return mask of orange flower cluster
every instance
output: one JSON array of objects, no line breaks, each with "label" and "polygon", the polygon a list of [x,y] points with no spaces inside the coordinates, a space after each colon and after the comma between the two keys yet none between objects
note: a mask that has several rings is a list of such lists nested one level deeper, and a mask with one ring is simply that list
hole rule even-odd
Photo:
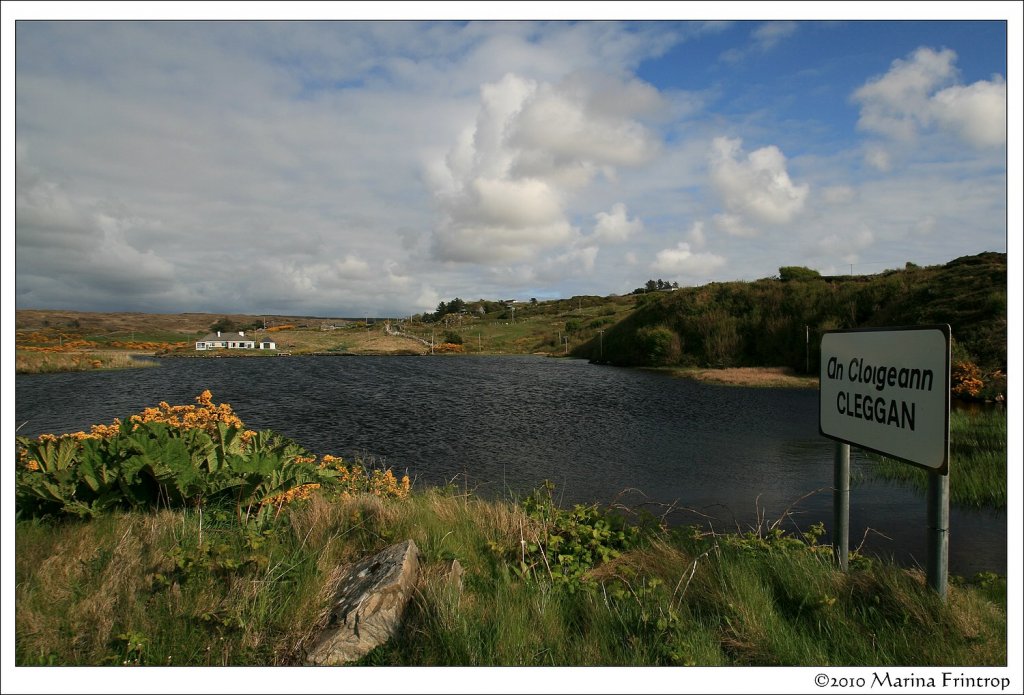
[{"label": "orange flower cluster", "polygon": [[168,350],[193,346],[191,342],[173,342],[141,341],[134,342],[130,341],[114,341],[109,344],[111,348],[144,351],[153,351]]},{"label": "orange flower cluster", "polygon": [[17,339],[22,342],[45,343],[51,342],[53,340],[53,336],[49,334],[37,331],[30,333],[17,335]]},{"label": "orange flower cluster", "polygon": [[58,353],[77,351],[88,349],[94,349],[98,347],[95,342],[84,340],[69,340],[57,345],[46,345],[42,346],[30,345],[24,345],[18,346],[18,349],[35,352]]},{"label": "orange flower cluster", "polygon": [[156,408],[148,408],[138,414],[130,416],[129,423],[159,422],[185,429],[200,429],[213,433],[220,422],[243,430],[244,424],[227,403],[217,405],[212,402],[212,393],[206,390],[196,398],[197,406],[190,405],[174,406],[161,402]]},{"label": "orange flower cluster", "polygon": [[336,479],[341,488],[340,496],[348,497],[358,493],[369,493],[384,498],[395,498],[400,499],[408,496],[411,488],[411,482],[407,474],[398,480],[391,470],[384,470],[376,469],[369,471],[357,464],[350,467],[345,465],[343,459],[329,455],[324,455],[321,459],[320,468],[330,468],[340,473]]},{"label": "orange flower cluster", "polygon": [[974,398],[978,396],[984,386],[981,370],[973,363],[969,361],[960,361],[952,365],[951,371],[952,393],[962,398]]},{"label": "orange flower cluster", "polygon": [[436,353],[464,353],[464,346],[459,344],[449,343],[442,343],[434,345],[433,350]]},{"label": "orange flower cluster", "polygon": [[117,340],[104,344],[78,337],[63,335],[57,336],[38,332],[17,335],[17,349],[36,352],[58,353],[107,348],[143,351],[157,351],[188,347],[193,344],[188,341],[171,342],[161,341],[139,341]]},{"label": "orange flower cluster", "polygon": [[271,326],[266,329],[267,332],[275,332],[279,331],[295,329],[296,327],[295,325],[287,324],[285,325]]},{"label": "orange flower cluster", "polygon": [[287,504],[297,500],[304,500],[309,498],[313,492],[321,487],[319,483],[309,483],[292,488],[286,491],[269,496],[260,501],[260,507],[275,506],[280,512],[280,508]]},{"label": "orange flower cluster", "polygon": [[[130,416],[127,421],[135,427],[139,424],[151,422],[160,422],[183,429],[201,429],[209,433],[216,432],[218,422],[240,429],[244,429],[242,421],[233,411],[230,405],[225,403],[217,405],[212,402],[212,393],[206,389],[196,400],[198,405],[172,406],[162,401],[157,407],[147,408],[140,413]],[[68,437],[80,441],[86,439],[105,439],[113,437],[120,431],[121,419],[115,419],[113,423],[93,425],[88,433],[82,431],[61,435],[60,438]],[[248,443],[257,432],[244,430],[241,436],[243,442]],[[41,441],[57,441],[58,437],[52,434],[42,434],[37,438]]]}]

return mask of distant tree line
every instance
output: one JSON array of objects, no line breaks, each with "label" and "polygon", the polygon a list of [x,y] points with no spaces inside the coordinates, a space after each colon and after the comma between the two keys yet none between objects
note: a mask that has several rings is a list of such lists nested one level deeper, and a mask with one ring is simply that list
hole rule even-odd
[{"label": "distant tree line", "polygon": [[256,330],[263,327],[262,321],[258,320],[248,322],[236,321],[224,316],[209,326],[211,332],[222,332],[227,333]]},{"label": "distant tree line", "polygon": [[669,282],[662,279],[651,279],[646,282],[644,286],[637,288],[630,293],[633,294],[643,294],[656,291],[674,289],[679,289],[679,282]]}]

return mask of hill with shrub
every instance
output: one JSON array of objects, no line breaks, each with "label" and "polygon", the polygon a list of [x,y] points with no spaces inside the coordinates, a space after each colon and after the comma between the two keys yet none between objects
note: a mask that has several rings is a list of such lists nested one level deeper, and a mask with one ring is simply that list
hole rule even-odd
[{"label": "hill with shrub", "polygon": [[908,263],[904,269],[887,271],[877,275],[827,277],[805,267],[781,267],[779,276],[750,282],[724,282],[641,295],[635,312],[575,349],[572,355],[619,366],[668,367],[713,367],[786,366],[798,372],[818,373],[818,347],[823,331],[834,329],[939,324],[950,324],[953,339],[952,361],[970,381],[971,396],[985,395],[986,388],[1005,391],[1007,328],[1007,261],[1004,253],[985,253],[956,259],[944,265],[921,267]]}]

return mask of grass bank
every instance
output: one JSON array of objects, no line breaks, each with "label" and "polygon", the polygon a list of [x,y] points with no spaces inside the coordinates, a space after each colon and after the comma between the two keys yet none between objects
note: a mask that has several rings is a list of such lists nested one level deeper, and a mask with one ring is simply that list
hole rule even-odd
[{"label": "grass bank", "polygon": [[[361,660],[367,665],[900,665],[1000,665],[1006,663],[1006,581],[991,576],[953,582],[945,604],[926,587],[921,573],[861,558],[847,574],[837,571],[827,547],[816,546],[812,535],[801,539],[772,533],[712,536],[690,529],[671,532],[647,529],[627,548],[559,575],[555,534],[569,541],[579,525],[531,513],[520,504],[487,501],[433,488],[390,502],[366,494],[338,500],[314,495],[263,527],[241,525],[232,512],[194,509],[119,513],[87,521],[19,521],[16,527],[16,662],[20,665],[298,665],[324,620],[339,566],[404,538],[413,538],[423,554],[419,585],[400,635]],[[453,558],[467,570],[460,590],[446,579]]]},{"label": "grass bank", "polygon": [[712,369],[690,367],[688,368],[657,368],[652,371],[665,372],[676,378],[685,378],[707,383],[719,385],[764,388],[819,388],[819,379],[814,376],[798,375],[792,369],[785,367],[744,367]]},{"label": "grass bank", "polygon": [[158,366],[155,361],[137,358],[132,353],[116,351],[88,352],[41,352],[16,350],[16,374],[27,374],[49,373],[106,369],[145,368]]},{"label": "grass bank", "polygon": [[[950,498],[952,503],[968,507],[1005,509],[1007,504],[1007,418],[1005,408],[992,408],[975,411],[965,410],[950,410]],[[871,454],[873,463],[867,470],[869,475],[888,480],[912,485],[923,491],[927,489],[928,479],[927,471],[894,459]]]}]

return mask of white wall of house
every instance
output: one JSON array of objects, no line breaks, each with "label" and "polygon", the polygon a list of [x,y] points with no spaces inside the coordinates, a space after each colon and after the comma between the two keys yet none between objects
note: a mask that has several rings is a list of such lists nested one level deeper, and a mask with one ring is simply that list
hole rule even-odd
[{"label": "white wall of house", "polygon": [[250,337],[246,337],[243,331],[229,336],[223,335],[218,330],[216,338],[211,335],[203,339],[196,342],[196,351],[219,349],[262,349],[276,349],[276,345],[273,340],[266,339],[258,341]]}]

